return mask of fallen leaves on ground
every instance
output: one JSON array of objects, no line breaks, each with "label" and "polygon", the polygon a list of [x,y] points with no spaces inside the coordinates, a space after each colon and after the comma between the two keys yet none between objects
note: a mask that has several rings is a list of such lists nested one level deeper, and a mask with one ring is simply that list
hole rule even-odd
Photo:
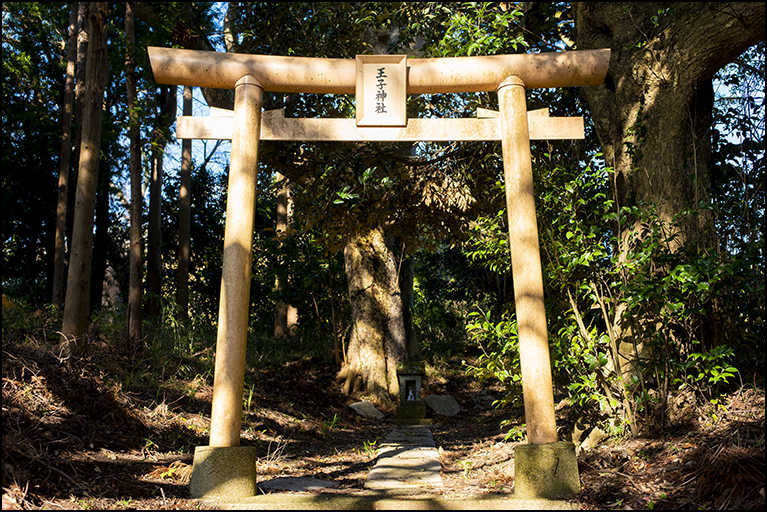
[{"label": "fallen leaves on ground", "polygon": [[[94,356],[76,365],[60,361],[42,346],[3,343],[3,426],[3,509],[104,508],[198,509],[203,503],[189,498],[188,489],[194,446],[207,444],[212,379],[203,376],[150,383],[129,383],[128,361],[110,353],[106,344],[94,344]],[[743,388],[707,406],[695,408],[689,419],[654,437],[605,442],[579,455],[582,492],[570,499],[583,508],[614,509],[695,508],[764,509],[764,391]],[[390,422],[362,418],[347,407],[358,398],[343,395],[334,381],[335,365],[319,358],[305,358],[282,365],[248,370],[251,387],[246,390],[241,443],[257,447],[259,480],[290,476],[331,480],[340,484],[329,492],[361,491],[383,437],[394,427]],[[445,495],[458,494],[508,493],[514,491],[514,451],[518,442],[506,439],[499,425],[512,414],[492,408],[492,402],[499,397],[500,387],[481,385],[465,376],[457,362],[454,368],[444,367],[430,384],[432,393],[453,395],[463,408],[455,417],[435,417],[432,433],[440,452]],[[564,436],[569,419],[566,406],[556,412]]]}]

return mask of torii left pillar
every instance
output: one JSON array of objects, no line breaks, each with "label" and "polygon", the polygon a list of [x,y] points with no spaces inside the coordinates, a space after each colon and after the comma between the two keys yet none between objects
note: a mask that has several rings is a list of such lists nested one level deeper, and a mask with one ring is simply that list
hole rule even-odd
[{"label": "torii left pillar", "polygon": [[251,75],[245,75],[238,80],[235,87],[234,125],[233,129],[229,175],[218,330],[217,337],[209,446],[198,446],[195,451],[190,490],[192,496],[224,496],[231,498],[252,496],[256,495],[256,447],[239,447],[242,415],[252,257],[252,246],[257,188],[257,168],[261,121],[262,85]]},{"label": "torii left pillar", "polygon": [[520,364],[528,442],[515,448],[515,498],[564,498],[580,491],[580,485],[575,448],[572,442],[557,442],[554,402],[538,235],[534,197],[532,166],[524,81],[517,76],[509,76],[497,88],[502,133],[501,137],[513,280],[518,330]]}]

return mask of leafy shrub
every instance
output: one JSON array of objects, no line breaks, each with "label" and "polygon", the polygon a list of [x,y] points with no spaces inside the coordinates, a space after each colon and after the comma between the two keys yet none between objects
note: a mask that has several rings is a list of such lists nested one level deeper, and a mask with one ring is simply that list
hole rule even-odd
[{"label": "leafy shrub", "polygon": [[[737,371],[735,364],[736,345],[760,358],[755,334],[762,331],[761,311],[744,311],[744,304],[759,302],[751,287],[732,285],[747,282],[738,275],[754,256],[701,250],[696,239],[684,244],[677,236],[694,211],[685,211],[671,222],[662,221],[652,205],[639,205],[617,209],[607,193],[609,170],[558,165],[539,170],[541,187],[538,212],[554,381],[578,411],[594,419],[622,418],[636,436],[638,429],[636,415],[643,413],[646,427],[653,426],[652,412],[662,428],[669,394],[688,387],[707,400],[731,383]],[[466,368],[476,378],[494,378],[506,385],[509,393],[498,405],[520,403],[519,362],[515,319],[507,313],[499,321],[480,309],[466,328],[469,337],[484,350],[477,364]],[[501,211],[496,217],[479,219],[467,252],[473,263],[500,273],[510,266],[503,218],[507,215]],[[513,303],[505,305],[504,310],[513,310]],[[728,329],[716,330],[718,325],[727,325]]]},{"label": "leafy shrub", "polygon": [[492,404],[497,407],[517,407],[522,405],[522,393],[519,354],[519,347],[516,320],[510,312],[504,313],[501,319],[495,323],[492,319],[490,311],[485,312],[481,311],[468,314],[471,320],[466,326],[466,330],[472,342],[478,345],[482,351],[476,366],[464,362],[467,374],[482,380],[491,379],[496,379],[505,387],[506,395]]}]

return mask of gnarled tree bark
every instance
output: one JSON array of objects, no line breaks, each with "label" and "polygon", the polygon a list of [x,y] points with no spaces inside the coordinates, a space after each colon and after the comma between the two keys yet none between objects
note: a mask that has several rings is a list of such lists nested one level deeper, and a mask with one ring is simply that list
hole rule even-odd
[{"label": "gnarled tree bark", "polygon": [[[379,227],[365,234],[355,236],[347,243],[344,254],[352,314],[352,329],[348,352],[348,362],[351,379],[357,378],[359,387],[379,402],[387,402],[399,394],[399,386],[396,370],[397,363],[405,361],[407,356],[403,309],[393,248],[393,239],[386,237],[383,229]],[[346,386],[345,391],[353,391]]]},{"label": "gnarled tree bark", "polygon": [[[711,148],[711,127],[714,96],[711,79],[717,71],[765,37],[765,11],[763,3],[666,3],[654,2],[604,3],[577,3],[574,7],[577,49],[611,48],[612,54],[604,85],[582,88],[582,93],[588,102],[602,147],[606,165],[615,168],[610,180],[617,207],[651,205],[676,239],[672,251],[687,242],[700,251],[719,250],[711,210],[706,208]],[[615,313],[615,327],[621,355],[638,359],[642,350],[625,325],[625,304],[617,303]],[[641,225],[631,223],[614,227],[622,243],[617,249],[619,258],[624,258],[633,232],[641,236]],[[698,214],[686,216],[680,225],[673,225],[674,216],[689,208]],[[632,361],[621,361],[623,371],[632,371]]]},{"label": "gnarled tree bark", "polygon": [[[646,203],[654,204],[662,220],[669,223],[676,214],[689,207],[696,209],[700,215],[688,218],[678,234],[678,243],[697,240],[702,248],[711,247],[713,222],[709,212],[699,207],[705,197],[711,148],[710,132],[713,103],[712,78],[717,71],[751,46],[765,38],[765,6],[757,3],[673,3],[648,2],[620,3],[576,3],[574,10],[577,49],[612,48],[611,59],[607,77],[603,86],[583,87],[582,92],[589,105],[602,146],[606,165],[614,167],[613,190],[618,207]],[[619,226],[622,233],[631,232],[635,226]]]}]

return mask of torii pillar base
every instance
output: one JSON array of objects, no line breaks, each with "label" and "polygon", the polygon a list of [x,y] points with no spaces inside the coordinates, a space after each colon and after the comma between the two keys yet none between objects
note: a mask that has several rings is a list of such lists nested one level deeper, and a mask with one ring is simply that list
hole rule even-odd
[{"label": "torii pillar base", "polygon": [[192,474],[190,484],[190,495],[194,498],[216,498],[237,499],[255,496],[257,489],[257,478],[256,465],[257,451],[256,447],[223,447],[197,446],[195,450]]},{"label": "torii pillar base", "polygon": [[515,498],[536,499],[563,499],[581,491],[575,448],[573,442],[554,442],[556,443],[518,445],[515,449],[515,489],[514,494]]}]

